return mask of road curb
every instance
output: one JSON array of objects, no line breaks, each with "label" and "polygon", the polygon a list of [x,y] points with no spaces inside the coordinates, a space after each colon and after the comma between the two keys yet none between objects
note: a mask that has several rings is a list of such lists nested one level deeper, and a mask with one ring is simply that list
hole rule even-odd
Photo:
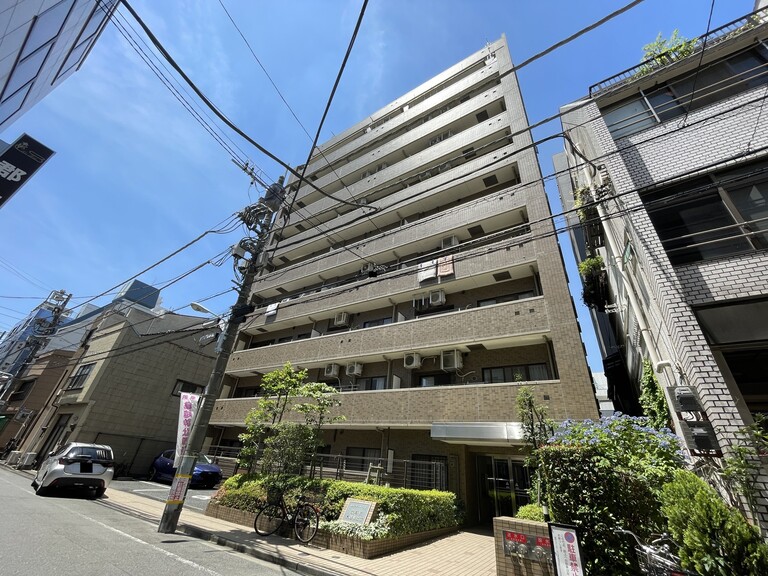
[{"label": "road curb", "polygon": [[226,538],[215,533],[198,527],[186,524],[181,524],[177,530],[188,536],[209,541],[215,544],[231,548],[238,552],[247,554],[257,558],[289,569],[307,576],[344,576],[343,572],[332,571],[315,566],[298,562],[270,552],[268,552],[238,541]]}]

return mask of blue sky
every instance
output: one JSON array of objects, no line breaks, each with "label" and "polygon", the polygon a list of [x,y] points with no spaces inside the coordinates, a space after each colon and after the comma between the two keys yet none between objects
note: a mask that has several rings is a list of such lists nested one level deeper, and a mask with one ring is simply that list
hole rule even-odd
[{"label": "blue sky", "polygon": [[[73,305],[122,282],[223,221],[262,193],[231,161],[231,156],[188,113],[112,25],[104,33],[81,70],[0,135],[0,139],[11,142],[24,131],[56,151],[54,158],[0,210],[0,331],[9,329],[54,288],[73,293]],[[356,43],[319,140],[325,141],[505,33],[514,62],[521,62],[624,5],[630,0],[370,0]],[[177,62],[217,106],[256,141],[293,166],[304,162],[311,142],[271,84],[217,0],[132,0],[132,4]],[[221,0],[308,133],[314,135],[353,29],[362,0],[288,0],[281,2]],[[706,31],[712,0],[647,0],[617,18],[518,71],[530,123],[555,114],[561,106],[585,95],[592,84],[640,62],[644,45],[679,28],[681,35],[692,38]],[[220,267],[208,265],[162,292],[163,306],[174,310],[232,287],[232,269],[229,261]],[[158,286],[213,258],[243,235],[239,232],[210,235],[139,279]],[[603,371],[589,320],[580,302],[578,279],[567,237],[560,237],[592,370]],[[225,128],[226,142],[275,180],[284,170]],[[753,10],[753,0],[716,0],[711,25],[714,29]],[[543,174],[552,173],[551,156],[562,150],[562,141],[554,140],[538,146]],[[222,314],[235,299],[233,292],[205,301],[210,310]],[[533,131],[537,139],[560,131],[555,121]],[[546,183],[554,213],[560,210],[555,182]],[[139,30],[123,7],[117,22]]]}]

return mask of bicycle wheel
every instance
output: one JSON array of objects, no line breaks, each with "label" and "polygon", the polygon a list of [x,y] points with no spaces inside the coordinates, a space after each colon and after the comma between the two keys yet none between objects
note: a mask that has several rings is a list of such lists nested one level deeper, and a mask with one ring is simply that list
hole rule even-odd
[{"label": "bicycle wheel", "polygon": [[285,519],[285,512],[282,507],[274,504],[270,504],[260,510],[255,519],[254,524],[254,530],[261,536],[268,536],[276,532],[281,526]]},{"label": "bicycle wheel", "polygon": [[308,504],[302,504],[297,507],[294,519],[294,530],[298,540],[304,543],[308,543],[313,539],[317,532],[319,523],[319,515],[316,509],[312,506]]}]

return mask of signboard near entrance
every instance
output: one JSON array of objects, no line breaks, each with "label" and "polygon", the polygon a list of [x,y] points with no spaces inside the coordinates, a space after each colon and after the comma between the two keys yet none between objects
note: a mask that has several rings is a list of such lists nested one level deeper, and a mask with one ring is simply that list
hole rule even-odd
[{"label": "signboard near entrance", "polygon": [[561,524],[549,523],[550,539],[552,547],[553,561],[556,576],[584,576],[584,569],[578,537],[575,526]]},{"label": "signboard near entrance", "polygon": [[361,500],[352,498],[347,498],[341,513],[339,520],[353,523],[363,525],[369,524],[375,512],[377,502]]},{"label": "signboard near entrance", "polygon": [[23,133],[18,139],[0,154],[0,208],[25,183],[55,152],[34,139]]}]

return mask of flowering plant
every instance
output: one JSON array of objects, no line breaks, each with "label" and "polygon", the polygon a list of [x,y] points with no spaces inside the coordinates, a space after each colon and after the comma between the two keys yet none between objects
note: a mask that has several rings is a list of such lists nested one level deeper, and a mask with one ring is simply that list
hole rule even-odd
[{"label": "flowering plant", "polygon": [[657,429],[651,426],[647,417],[632,417],[616,412],[613,416],[603,417],[598,420],[564,421],[548,441],[548,445],[558,445],[593,448],[599,465],[612,467],[618,471],[626,472],[646,480],[651,487],[658,490],[671,477],[672,471],[683,466],[685,457],[678,438],[667,428]]}]

